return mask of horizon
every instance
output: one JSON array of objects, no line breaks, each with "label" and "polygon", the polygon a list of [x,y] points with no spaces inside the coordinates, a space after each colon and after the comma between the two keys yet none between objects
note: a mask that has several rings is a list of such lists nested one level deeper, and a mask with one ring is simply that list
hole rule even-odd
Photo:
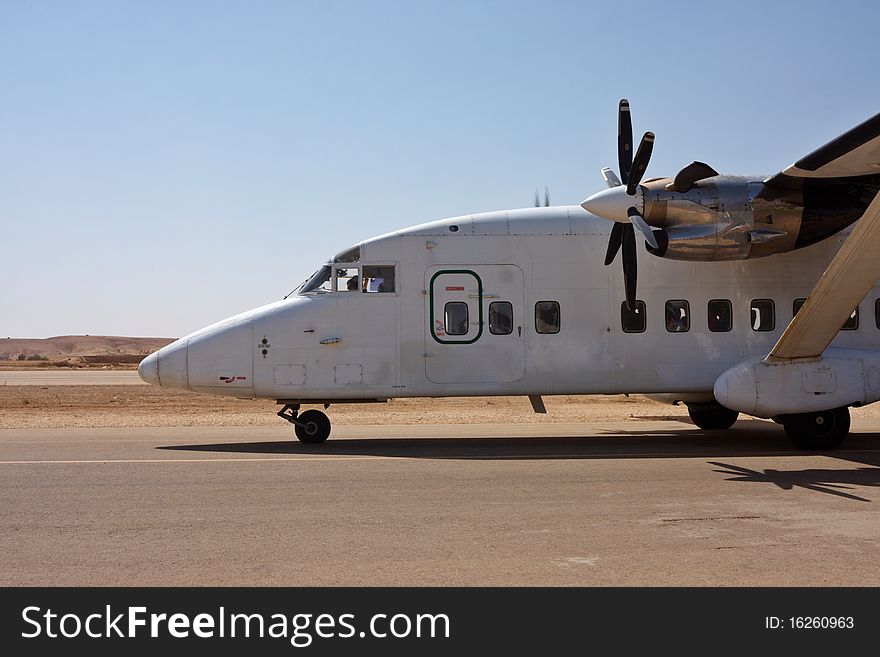
[{"label": "horizon", "polygon": [[7,336],[0,339],[5,340],[48,340],[70,338],[111,338],[134,339],[142,339],[146,340],[153,339],[157,340],[170,339],[175,340],[182,336],[175,337],[171,336],[151,336],[129,335],[86,334],[63,334],[43,337],[21,336]]}]

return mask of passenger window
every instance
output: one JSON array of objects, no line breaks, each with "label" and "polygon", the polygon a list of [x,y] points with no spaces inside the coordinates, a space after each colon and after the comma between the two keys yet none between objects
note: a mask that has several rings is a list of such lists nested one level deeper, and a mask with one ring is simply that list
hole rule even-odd
[{"label": "passenger window", "polygon": [[336,290],[340,292],[360,292],[360,282],[357,268],[336,268]]},{"label": "passenger window", "polygon": [[688,332],[690,325],[689,303],[685,300],[671,300],[666,302],[665,307],[665,312],[666,330],[669,332]]},{"label": "passenger window", "polygon": [[444,308],[444,319],[445,331],[447,335],[467,335],[469,328],[469,322],[468,305],[463,302],[447,302]]},{"label": "passenger window", "polygon": [[512,309],[512,304],[508,302],[492,302],[489,306],[488,316],[489,320],[489,330],[492,335],[507,335],[512,333],[513,314]]},{"label": "passenger window", "polygon": [[[859,319],[858,306],[842,326],[840,330],[857,330],[859,323]],[[803,298],[799,299],[795,299],[793,303],[793,316],[797,314],[797,313],[803,305],[806,299]],[[875,316],[876,314],[876,304],[875,306]]]},{"label": "passenger window", "polygon": [[750,312],[751,324],[752,330],[762,332],[775,330],[775,309],[774,302],[769,299],[756,299],[751,302]]},{"label": "passenger window", "polygon": [[621,320],[622,330],[626,333],[640,333],[645,331],[646,327],[646,306],[644,302],[636,299],[633,310],[630,310],[625,301],[621,304]]},{"label": "passenger window", "polygon": [[537,333],[542,334],[554,334],[559,332],[560,328],[560,307],[558,302],[554,301],[538,301],[535,306],[535,324]]},{"label": "passenger window", "polygon": [[395,293],[395,269],[393,265],[388,266],[363,266],[364,286],[363,291],[370,293]]},{"label": "passenger window", "polygon": [[707,306],[708,316],[708,327],[711,332],[727,332],[732,330],[732,305],[730,300],[715,299],[709,301]]}]

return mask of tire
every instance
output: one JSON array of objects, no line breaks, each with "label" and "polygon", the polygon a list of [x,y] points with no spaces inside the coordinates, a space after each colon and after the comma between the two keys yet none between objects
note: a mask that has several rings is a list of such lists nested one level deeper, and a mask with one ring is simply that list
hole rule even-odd
[{"label": "tire", "polygon": [[300,442],[310,444],[319,444],[325,442],[329,436],[331,431],[331,423],[327,415],[320,411],[316,410],[310,410],[302,413],[297,418],[304,426],[295,425],[295,432]]},{"label": "tire", "polygon": [[850,415],[847,406],[826,411],[782,416],[782,423],[786,433],[798,449],[806,450],[831,450],[840,446],[847,436],[850,428]]},{"label": "tire", "polygon": [[738,417],[739,413],[729,409],[716,403],[709,403],[707,404],[696,404],[688,406],[688,412],[691,419],[695,425],[704,430],[726,430],[733,426]]}]

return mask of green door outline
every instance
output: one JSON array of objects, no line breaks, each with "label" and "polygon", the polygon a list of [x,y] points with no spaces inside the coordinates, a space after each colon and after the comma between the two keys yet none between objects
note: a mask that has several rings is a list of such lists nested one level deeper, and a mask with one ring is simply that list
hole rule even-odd
[{"label": "green door outline", "polygon": [[[483,286],[481,278],[475,271],[466,269],[448,269],[438,271],[433,275],[430,281],[429,286],[430,329],[431,335],[435,341],[441,344],[460,344],[465,345],[474,343],[481,337],[483,330],[483,309],[482,305],[483,297]],[[476,279],[478,288],[478,330],[477,334],[473,339],[467,340],[444,340],[439,338],[435,333],[434,292],[434,285],[436,278],[444,274],[465,274],[473,276]]]}]

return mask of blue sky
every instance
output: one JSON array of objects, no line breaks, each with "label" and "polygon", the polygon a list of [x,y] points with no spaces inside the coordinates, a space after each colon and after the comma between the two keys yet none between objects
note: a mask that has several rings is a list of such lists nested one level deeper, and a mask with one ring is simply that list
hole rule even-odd
[{"label": "blue sky", "polygon": [[178,336],[224,317],[283,296],[331,254],[372,235],[436,218],[530,205],[536,187],[548,186],[554,203],[576,203],[603,187],[598,169],[616,164],[616,103],[623,96],[632,102],[635,131],[658,134],[648,175],[669,175],[696,158],[726,173],[772,173],[880,110],[878,23],[880,9],[865,2],[302,2],[68,2],[0,0],[0,277],[0,336],[37,337],[73,333]]}]

